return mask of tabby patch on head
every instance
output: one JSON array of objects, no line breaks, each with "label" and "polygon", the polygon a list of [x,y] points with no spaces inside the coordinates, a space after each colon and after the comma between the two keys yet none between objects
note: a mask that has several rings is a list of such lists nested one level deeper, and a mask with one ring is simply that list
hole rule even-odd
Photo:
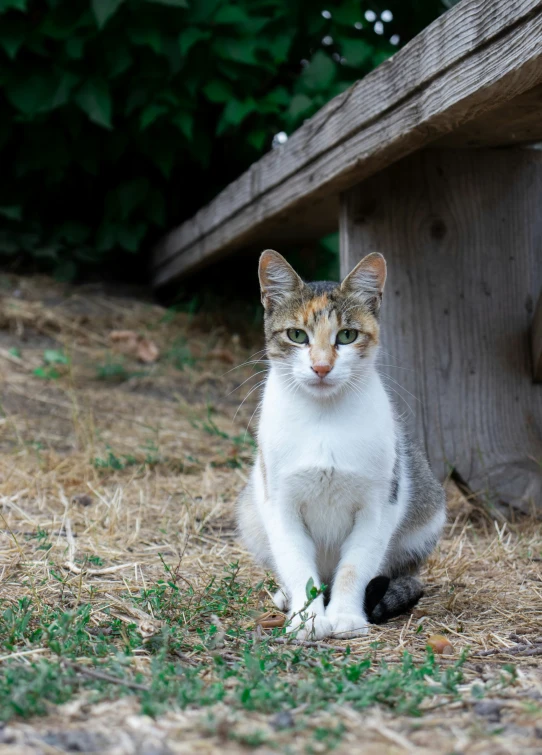
[{"label": "tabby patch on head", "polygon": [[305,283],[284,258],[274,250],[267,250],[260,256],[259,273],[263,305],[265,309],[265,329],[267,353],[272,362],[281,362],[280,373],[289,380],[291,385],[297,385],[309,392],[324,397],[332,396],[347,387],[361,388],[368,366],[373,363],[379,340],[379,312],[386,276],[386,264],[382,255],[375,253],[366,256],[341,283],[323,282]]}]

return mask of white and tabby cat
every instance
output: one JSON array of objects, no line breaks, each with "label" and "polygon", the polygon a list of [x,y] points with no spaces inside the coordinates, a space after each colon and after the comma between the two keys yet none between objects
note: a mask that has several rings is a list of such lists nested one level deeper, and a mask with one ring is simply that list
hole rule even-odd
[{"label": "white and tabby cat", "polygon": [[[244,543],[262,565],[275,571],[281,587],[275,598],[278,608],[290,608],[290,631],[298,631],[298,637],[352,637],[367,632],[367,622],[380,623],[414,605],[422,594],[421,584],[413,575],[436,545],[445,520],[445,499],[442,487],[433,476],[423,452],[403,433],[375,365],[379,339],[379,310],[386,277],[386,262],[380,253],[366,256],[341,284],[325,282],[305,283],[280,254],[269,249],[261,255],[259,273],[265,316],[266,350],[271,363],[263,395],[258,434],[258,453],[249,481],[238,500],[238,525]],[[303,615],[302,610],[307,601],[306,586],[311,577],[317,587],[323,583],[331,587],[327,604],[320,594]]]}]

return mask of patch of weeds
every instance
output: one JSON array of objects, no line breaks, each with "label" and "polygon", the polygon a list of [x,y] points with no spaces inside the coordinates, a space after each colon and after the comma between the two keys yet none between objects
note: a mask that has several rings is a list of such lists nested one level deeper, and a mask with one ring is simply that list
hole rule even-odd
[{"label": "patch of weeds", "polygon": [[196,294],[189,299],[177,302],[169,307],[159,321],[162,324],[168,324],[174,320],[178,313],[187,313],[192,317],[198,310],[200,306],[200,297]]},{"label": "patch of weeds", "polygon": [[50,537],[49,533],[45,530],[38,526],[36,533],[26,536],[27,540],[35,539],[39,542],[38,550],[43,550],[48,551],[53,546],[50,542]]},{"label": "patch of weeds", "polygon": [[105,564],[101,557],[95,555],[91,555],[80,559],[76,559],[76,563],[79,563],[83,565],[91,564],[93,566],[101,567]]},{"label": "patch of weeds", "polygon": [[43,356],[43,365],[37,368],[33,372],[34,376],[47,380],[54,380],[61,377],[62,371],[57,367],[69,365],[70,361],[68,357],[60,350],[49,349],[44,351]]},{"label": "patch of weeds", "polygon": [[168,324],[174,321],[179,311],[180,311],[177,305],[173,305],[168,307],[165,312],[163,316],[159,319],[158,324]]},{"label": "patch of weeds", "polygon": [[[108,607],[100,607],[100,627],[91,620],[93,608],[90,602],[70,608],[71,592],[51,605],[35,605],[27,598],[0,608],[0,646],[7,654],[24,650],[27,658],[5,659],[0,680],[0,720],[45,713],[48,703],[63,703],[82,691],[93,690],[93,699],[112,699],[121,695],[137,695],[144,713],[154,716],[173,707],[206,706],[222,701],[236,711],[254,711],[272,715],[297,708],[303,720],[334,705],[347,705],[360,710],[379,703],[399,713],[421,716],[423,703],[438,694],[450,700],[458,699],[464,657],[442,669],[429,649],[423,662],[415,663],[407,652],[399,664],[375,663],[370,653],[364,657],[334,652],[332,648],[274,643],[277,638],[284,639],[284,628],[262,635],[252,631],[257,596],[263,587],[272,588],[272,583],[252,586],[241,578],[239,563],[230,564],[222,575],[197,588],[181,574],[181,563],[174,567],[163,561],[164,578],[136,594],[125,593],[122,597],[162,621],[161,631],[145,640],[135,626],[112,617]],[[318,727],[313,734],[314,750],[335,748],[343,733],[342,726]],[[144,671],[134,669],[134,654],[143,648],[147,651]],[[255,747],[264,741],[256,730],[242,742]],[[307,586],[308,603],[322,591],[310,582]],[[139,651],[137,668],[141,670],[143,659]],[[31,650],[40,650],[40,656],[32,656]]]},{"label": "patch of weeds", "polygon": [[143,468],[146,466],[153,466],[163,461],[156,446],[151,442],[145,445],[145,457],[139,458],[131,454],[118,454],[113,451],[110,446],[106,446],[107,455],[104,457],[95,457],[93,461],[93,466],[97,469],[104,470],[121,471],[129,467],[138,466]]},{"label": "patch of weeds", "polygon": [[39,441],[27,441],[24,445],[33,451],[38,462],[41,466],[43,463],[43,461],[41,452],[45,450],[45,446],[43,442]]},{"label": "patch of weeds", "polygon": [[147,465],[152,466],[157,464],[163,461],[163,459],[159,452],[159,448],[154,441],[148,441],[144,444],[143,449],[145,453],[144,463]]},{"label": "patch of weeds", "polygon": [[33,611],[30,599],[26,597],[21,599],[15,604],[10,606],[3,611],[0,622],[2,627],[2,633],[1,637],[2,647],[7,650],[11,650],[20,642],[24,642]]},{"label": "patch of weeds", "polygon": [[78,690],[79,685],[74,673],[64,670],[60,663],[47,660],[37,660],[29,665],[15,664],[6,664],[0,677],[0,720],[5,721],[15,716],[28,718],[34,715],[46,715],[48,704],[61,704],[69,701]]},{"label": "patch of weeds", "polygon": [[93,464],[96,469],[119,471],[124,470],[127,466],[132,466],[137,463],[133,456],[127,455],[117,456],[109,447],[106,457],[94,457]]},{"label": "patch of weeds", "polygon": [[212,409],[209,405],[207,408],[207,417],[201,421],[195,420],[191,421],[192,426],[198,429],[202,430],[208,434],[224,439],[230,439],[229,434],[221,430],[216,424],[212,416]]},{"label": "patch of weeds", "polygon": [[115,382],[123,382],[129,379],[133,375],[126,369],[123,359],[114,360],[108,357],[105,362],[96,366],[96,377],[100,380]]},{"label": "patch of weeds", "polygon": [[[345,731],[345,725],[341,723],[334,727],[318,727],[314,729],[313,736],[314,740],[319,743],[323,743],[327,749],[333,749],[340,743]],[[308,749],[310,753],[312,748],[309,745]]]},{"label": "patch of weeds", "polygon": [[259,747],[265,744],[270,744],[269,735],[260,729],[245,733],[229,732],[229,739],[230,739],[248,747],[255,748]]},{"label": "patch of weeds", "polygon": [[44,351],[43,360],[46,364],[51,365],[56,364],[65,365],[69,364],[69,358],[60,350],[49,349]]},{"label": "patch of weeds", "polygon": [[55,380],[60,378],[61,374],[58,370],[53,367],[42,366],[37,368],[33,372],[34,376],[46,380]]},{"label": "patch of weeds", "polygon": [[233,436],[219,428],[212,417],[212,409],[209,405],[207,408],[207,417],[202,420],[192,420],[190,424],[197,429],[202,430],[208,434],[228,441],[232,444],[227,454],[222,453],[224,460],[219,462],[215,461],[211,462],[211,466],[226,466],[232,468],[241,468],[244,463],[251,462],[253,452],[256,448],[256,443],[252,436],[247,432],[239,435]]},{"label": "patch of weeds", "polygon": [[193,355],[186,339],[181,337],[176,340],[170,350],[167,352],[166,357],[175,368],[181,371],[188,367],[194,367],[198,361]]},{"label": "patch of weeds", "polygon": [[15,357],[20,359],[22,355],[21,354],[21,350],[16,347],[11,347],[8,351],[9,354]]}]

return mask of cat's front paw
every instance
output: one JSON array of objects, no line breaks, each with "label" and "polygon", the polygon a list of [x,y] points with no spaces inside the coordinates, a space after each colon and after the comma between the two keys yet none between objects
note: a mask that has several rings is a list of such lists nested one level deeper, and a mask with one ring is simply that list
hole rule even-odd
[{"label": "cat's front paw", "polygon": [[332,634],[334,638],[341,639],[347,639],[365,635],[369,632],[369,627],[366,619],[362,614],[346,613],[338,613],[328,617],[332,625]]},{"label": "cat's front paw", "polygon": [[277,590],[273,597],[273,601],[275,605],[279,611],[283,611],[287,610],[289,603],[288,598],[284,590],[281,588]]},{"label": "cat's front paw", "polygon": [[333,630],[331,622],[324,615],[304,613],[302,616],[298,614],[293,617],[286,628],[287,633],[296,633],[296,639],[303,640],[320,640],[330,635]]}]

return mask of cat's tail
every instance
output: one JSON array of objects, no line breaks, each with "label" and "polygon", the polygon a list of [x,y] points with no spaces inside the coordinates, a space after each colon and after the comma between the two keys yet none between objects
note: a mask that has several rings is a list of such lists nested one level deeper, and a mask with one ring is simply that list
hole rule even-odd
[{"label": "cat's tail", "polygon": [[376,576],[368,585],[365,596],[364,607],[369,622],[376,624],[381,624],[411,609],[423,595],[423,588],[421,582],[414,576],[407,575],[391,578],[384,576]]}]

